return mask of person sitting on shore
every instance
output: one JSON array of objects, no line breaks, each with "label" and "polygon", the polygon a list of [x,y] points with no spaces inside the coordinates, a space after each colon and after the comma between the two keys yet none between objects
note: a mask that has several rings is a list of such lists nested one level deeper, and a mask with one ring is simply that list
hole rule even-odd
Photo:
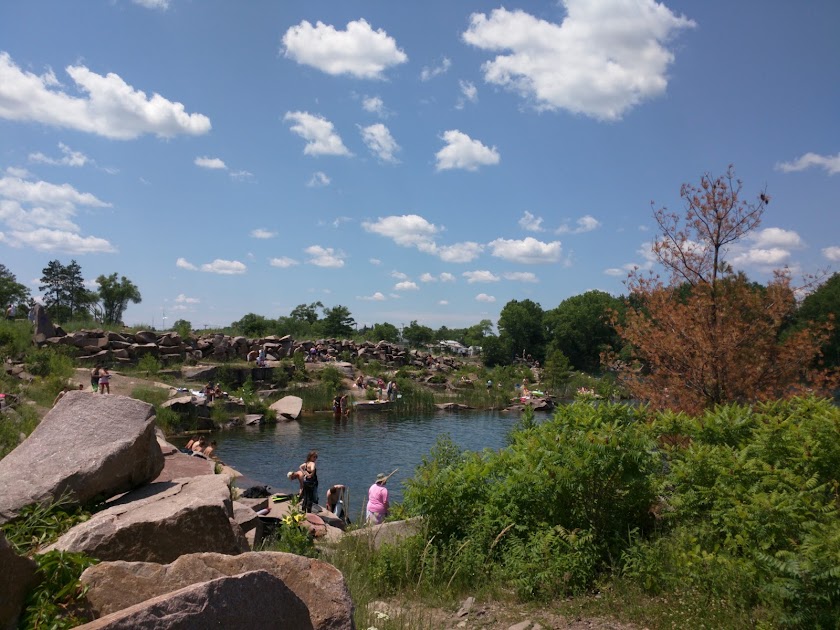
[{"label": "person sitting on shore", "polygon": [[326,495],[326,509],[341,518],[345,511],[343,503],[343,499],[346,488],[346,486],[341,484],[335,484],[328,489]]},{"label": "person sitting on shore", "polygon": [[201,454],[207,445],[206,437],[202,435],[198,439],[194,441],[190,447],[192,454]]},{"label": "person sitting on shore", "polygon": [[213,440],[204,448],[200,454],[204,457],[208,459],[213,458],[216,450],[217,442]]}]

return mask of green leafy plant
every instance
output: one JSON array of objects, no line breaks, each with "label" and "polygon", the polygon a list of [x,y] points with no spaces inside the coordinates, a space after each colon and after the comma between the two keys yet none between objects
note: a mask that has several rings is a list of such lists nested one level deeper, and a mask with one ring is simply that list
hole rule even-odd
[{"label": "green leafy plant", "polygon": [[138,370],[139,370],[147,375],[157,375],[161,368],[161,363],[157,358],[150,354],[146,354],[139,359],[138,364]]},{"label": "green leafy plant", "polygon": [[260,548],[264,551],[280,551],[310,557],[317,557],[318,551],[315,547],[313,537],[306,526],[301,524],[305,521],[306,516],[299,508],[296,501],[291,507],[290,512],[280,520],[273,533],[264,540]]},{"label": "green leafy plant", "polygon": [[9,543],[21,554],[30,554],[58,539],[61,535],[78,523],[86,521],[90,516],[90,512],[76,505],[68,494],[54,502],[43,504],[34,504],[24,507],[16,518],[0,526]]},{"label": "green leafy plant", "polygon": [[93,616],[86,603],[85,590],[78,580],[85,569],[97,563],[98,561],[83,554],[54,550],[42,555],[36,555],[35,559],[40,580],[37,586],[30,592],[24,605],[24,610],[18,627],[24,629],[36,629],[47,628],[61,630],[74,627],[92,620]]}]

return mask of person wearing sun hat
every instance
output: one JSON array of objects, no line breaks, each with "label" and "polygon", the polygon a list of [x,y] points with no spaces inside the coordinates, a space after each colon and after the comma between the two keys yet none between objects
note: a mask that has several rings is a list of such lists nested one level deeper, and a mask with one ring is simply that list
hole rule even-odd
[{"label": "person wearing sun hat", "polygon": [[382,523],[388,512],[389,505],[388,500],[388,491],[385,486],[390,476],[383,473],[378,473],[376,477],[376,482],[369,488],[368,499],[366,514],[366,521],[370,524],[378,524]]}]

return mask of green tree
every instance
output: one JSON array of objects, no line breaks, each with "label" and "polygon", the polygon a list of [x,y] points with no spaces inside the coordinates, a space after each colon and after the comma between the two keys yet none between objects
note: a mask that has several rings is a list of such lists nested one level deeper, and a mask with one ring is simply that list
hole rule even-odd
[{"label": "green tree", "polygon": [[541,377],[541,381],[547,384],[552,391],[556,392],[569,380],[571,373],[571,366],[569,360],[562,351],[558,349],[554,349],[549,352],[542,370]]},{"label": "green tree", "polygon": [[840,331],[838,330],[836,318],[840,310],[840,273],[835,273],[803,300],[796,314],[797,328],[805,326],[810,322],[831,323],[833,328],[829,337],[822,347],[823,357],[826,365],[834,367],[840,366]]},{"label": "green tree", "polygon": [[386,341],[391,343],[395,343],[399,341],[399,329],[394,325],[386,322],[381,324],[377,323],[365,332],[365,338],[374,341]]},{"label": "green tree", "polygon": [[125,310],[129,302],[137,304],[141,302],[141,295],[137,286],[123,275],[118,281],[118,273],[113,273],[108,276],[101,275],[95,280],[99,286],[99,298],[102,302],[103,316],[103,324],[116,324],[121,322]]},{"label": "green tree", "polygon": [[575,369],[593,373],[599,369],[601,352],[619,349],[620,338],[611,321],[612,313],[624,309],[621,300],[601,291],[593,290],[564,300],[560,305],[544,314],[548,332],[549,350],[560,350]]},{"label": "green tree", "polygon": [[0,263],[0,304],[4,310],[8,304],[13,304],[18,307],[18,310],[28,310],[28,303],[31,298],[29,289],[23,285],[17,282],[16,276],[4,265]]},{"label": "green tree", "polygon": [[319,318],[317,309],[323,309],[324,306],[319,300],[308,305],[304,304],[301,304],[295,307],[291,312],[289,316],[292,320],[304,321],[311,325],[318,321]]},{"label": "green tree", "polygon": [[482,359],[486,367],[493,367],[497,366],[510,365],[513,359],[514,352],[513,347],[510,341],[494,335],[485,338],[482,343]]},{"label": "green tree", "polygon": [[324,316],[322,324],[324,333],[327,337],[344,338],[352,336],[354,331],[355,321],[350,312],[347,306],[337,305],[331,308],[327,307],[323,308]]},{"label": "green tree", "polygon": [[434,340],[435,334],[433,330],[429,327],[418,324],[417,320],[412,320],[409,325],[404,327],[402,331],[402,336],[409,345],[413,347],[418,347],[430,343]]},{"label": "green tree", "polygon": [[468,328],[464,331],[463,338],[459,340],[466,346],[483,346],[484,340],[492,334],[493,325],[491,320],[487,319],[483,319],[479,323]]},{"label": "green tree", "polygon": [[523,352],[542,362],[545,357],[546,332],[544,322],[544,312],[540,305],[529,299],[520,301],[511,300],[501,309],[498,326],[500,339],[510,346],[517,357]]},{"label": "green tree", "polygon": [[193,329],[192,324],[190,321],[183,319],[178,319],[173,323],[172,329],[180,335],[182,339],[188,338],[191,334]]},{"label": "green tree", "polygon": [[96,294],[85,289],[80,265],[73,259],[68,265],[63,265],[57,260],[52,260],[42,271],[41,284],[38,289],[44,293],[44,302],[49,315],[56,321],[68,321],[76,317],[85,318],[89,316],[89,309],[97,300]]},{"label": "green tree", "polygon": [[273,322],[262,315],[252,313],[248,313],[230,326],[238,333],[247,337],[262,337],[269,334],[273,326]]}]

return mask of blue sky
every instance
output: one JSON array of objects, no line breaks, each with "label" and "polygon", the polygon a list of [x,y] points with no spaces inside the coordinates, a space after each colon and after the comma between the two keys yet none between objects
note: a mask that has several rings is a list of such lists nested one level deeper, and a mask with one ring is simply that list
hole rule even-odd
[{"label": "blue sky", "polygon": [[840,196],[840,38],[840,2],[767,0],[724,1],[578,0],[501,4],[469,0],[413,2],[304,2],[193,0],[10,0],[0,4],[0,259],[36,296],[42,268],[52,259],[79,261],[87,281],[115,271],[137,283],[144,301],[127,309],[125,322],[158,325],[184,317],[197,327],[226,325],[250,312],[277,318],[303,302],[347,306],[358,322],[460,327],[492,319],[510,299],[533,299],[549,310],[568,297],[594,288],[621,295],[628,269],[652,265],[648,247],[655,233],[650,203],[678,210],[680,185],[733,164],[750,198],[766,188],[771,200],[759,231],[730,253],[730,260],[756,280],[766,281],[772,268],[787,265],[797,274],[838,267],[840,251],[837,215]]}]

